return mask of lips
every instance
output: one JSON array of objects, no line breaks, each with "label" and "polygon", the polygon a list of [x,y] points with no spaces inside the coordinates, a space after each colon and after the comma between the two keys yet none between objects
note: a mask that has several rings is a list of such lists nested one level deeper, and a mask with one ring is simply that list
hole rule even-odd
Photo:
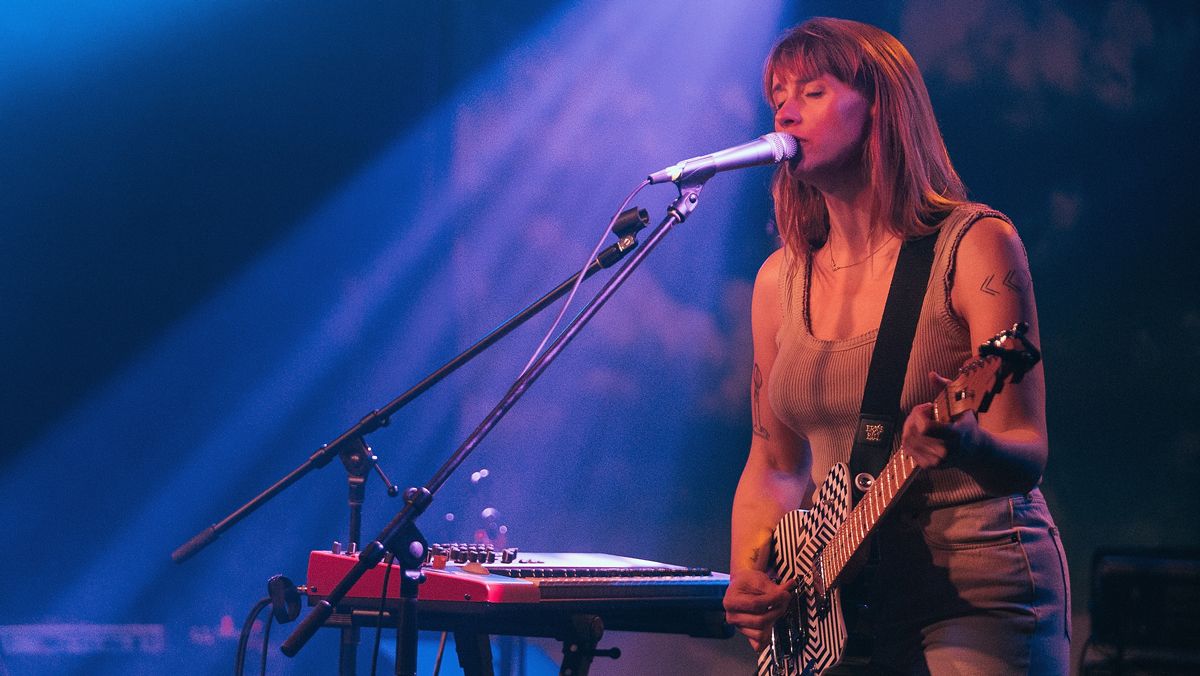
[{"label": "lips", "polygon": [[795,137],[797,142],[797,152],[788,162],[789,167],[792,169],[796,169],[803,159],[805,146],[806,146],[809,140],[799,137]]}]

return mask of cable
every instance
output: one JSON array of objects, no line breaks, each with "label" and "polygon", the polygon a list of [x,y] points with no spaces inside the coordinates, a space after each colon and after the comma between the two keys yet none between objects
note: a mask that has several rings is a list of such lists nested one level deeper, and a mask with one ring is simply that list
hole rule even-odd
[{"label": "cable", "polygon": [[432,676],[439,676],[441,666],[447,641],[448,632],[444,631],[441,634],[433,672]]},{"label": "cable", "polygon": [[260,667],[260,676],[266,676],[268,649],[269,651],[269,639],[271,630],[274,620],[274,613],[268,613],[268,618],[264,629]]},{"label": "cable", "polygon": [[624,201],[613,216],[601,236],[597,244],[582,268],[568,296],[556,318],[528,362],[519,375],[518,379],[525,375],[536,361],[551,338],[564,317],[585,277],[588,269],[596,258],[605,241],[619,217],[636,195],[650,183],[648,179],[642,181]]},{"label": "cable", "polygon": [[385,567],[386,565],[380,595],[380,602],[376,626],[376,630],[372,652],[371,676],[376,676],[377,665],[381,642],[381,635],[387,596],[388,583],[392,568],[392,564],[395,557],[390,551],[383,560]]},{"label": "cable", "polygon": [[245,656],[251,632],[254,624],[258,616],[271,602],[270,597],[264,597],[257,602],[244,622],[239,639],[237,650],[235,657],[235,676],[242,676],[244,671],[244,666]]}]

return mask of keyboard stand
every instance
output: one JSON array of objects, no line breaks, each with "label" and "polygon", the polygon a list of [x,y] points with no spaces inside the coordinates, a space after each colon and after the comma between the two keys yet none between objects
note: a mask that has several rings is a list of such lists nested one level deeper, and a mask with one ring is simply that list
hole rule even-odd
[{"label": "keyboard stand", "polygon": [[456,651],[464,676],[494,676],[494,670],[489,635],[468,631],[457,631],[453,633]]},{"label": "keyboard stand", "polygon": [[[620,648],[598,649],[597,645],[604,633],[604,621],[599,615],[579,614],[570,616],[569,621],[552,632],[535,631],[528,634],[555,638],[562,642],[563,657],[559,672],[560,676],[586,676],[595,657],[619,658],[621,654]],[[465,676],[494,676],[494,671],[489,634],[464,628],[452,630],[457,655]],[[355,610],[351,613],[335,612],[326,622],[325,627],[351,628],[374,627],[379,623],[378,611]],[[394,626],[393,612],[389,609],[384,611],[383,620],[384,626],[390,628]]]}]

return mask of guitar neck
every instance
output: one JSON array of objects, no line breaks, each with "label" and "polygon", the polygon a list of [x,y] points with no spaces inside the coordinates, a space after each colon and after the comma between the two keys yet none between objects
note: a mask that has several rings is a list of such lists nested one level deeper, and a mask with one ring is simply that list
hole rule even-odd
[{"label": "guitar neck", "polygon": [[891,456],[883,469],[846,520],[827,544],[821,554],[821,564],[829,586],[836,585],[840,580],[845,567],[869,535],[873,532],[881,518],[910,485],[919,468],[910,456],[899,450]]},{"label": "guitar neck", "polygon": [[[876,527],[879,521],[910,485],[919,468],[912,459],[902,449],[892,454],[881,472],[821,553],[821,564],[830,587],[838,583],[846,566]],[[939,422],[948,423],[953,416],[971,407],[969,401],[960,406],[954,406],[951,388],[944,388],[933,401],[932,417]]]}]

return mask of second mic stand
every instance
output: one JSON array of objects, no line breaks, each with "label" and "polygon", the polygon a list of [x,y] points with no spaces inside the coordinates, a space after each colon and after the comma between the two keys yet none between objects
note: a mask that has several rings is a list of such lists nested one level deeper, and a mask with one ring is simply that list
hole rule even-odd
[{"label": "second mic stand", "polygon": [[[361,538],[362,507],[365,501],[366,485],[367,477],[373,468],[386,485],[389,497],[396,497],[400,492],[398,487],[392,483],[378,462],[378,458],[364,439],[359,438],[356,444],[344,445],[339,457],[347,473],[349,517],[348,540],[347,545],[349,553],[354,553]],[[342,627],[339,648],[339,675],[352,676],[357,672],[357,653],[360,640],[360,630],[356,625]],[[338,552],[338,543],[334,542],[334,551]]]},{"label": "second mic stand", "polygon": [[355,583],[390,551],[400,564],[401,597],[397,621],[397,649],[395,672],[396,676],[416,676],[417,616],[417,589],[421,565],[427,544],[414,522],[428,508],[433,496],[564,348],[583,328],[673,227],[685,220],[695,207],[704,184],[716,171],[709,169],[695,172],[676,183],[681,195],[667,208],[668,214],[633,257],[614,274],[592,300],[533,364],[520,375],[502,399],[426,484],[405,490],[405,505],[370,544],[365,545],[355,564],[325,598],[320,601],[281,645],[281,652],[290,657],[295,656],[326,621]]}]

